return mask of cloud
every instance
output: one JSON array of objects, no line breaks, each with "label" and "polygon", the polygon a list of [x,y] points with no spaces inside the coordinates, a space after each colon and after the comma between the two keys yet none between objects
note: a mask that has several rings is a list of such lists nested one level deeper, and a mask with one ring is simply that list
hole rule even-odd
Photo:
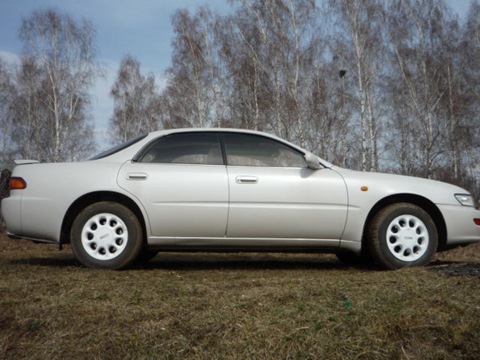
[{"label": "cloud", "polygon": [[12,66],[16,66],[20,65],[20,56],[17,54],[7,51],[1,50],[0,48],[0,57],[10,65]]}]

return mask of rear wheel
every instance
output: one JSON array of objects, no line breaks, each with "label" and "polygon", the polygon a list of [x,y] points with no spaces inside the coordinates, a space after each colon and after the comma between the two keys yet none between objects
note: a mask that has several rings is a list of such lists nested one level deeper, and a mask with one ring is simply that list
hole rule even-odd
[{"label": "rear wheel", "polygon": [[115,269],[120,269],[125,267],[132,263],[137,257],[142,247],[142,231],[140,223],[134,214],[126,207],[120,204],[113,202],[100,202],[88,206],[80,212],[74,221],[71,230],[71,244],[75,257],[84,265],[92,268]]},{"label": "rear wheel", "polygon": [[430,216],[421,208],[415,205],[408,203],[396,203],[388,206],[378,212],[374,217],[368,229],[367,238],[367,243],[368,249],[375,261],[381,268],[388,269],[397,269],[409,266],[422,266],[427,264],[436,252],[438,243],[438,234],[435,224]]}]

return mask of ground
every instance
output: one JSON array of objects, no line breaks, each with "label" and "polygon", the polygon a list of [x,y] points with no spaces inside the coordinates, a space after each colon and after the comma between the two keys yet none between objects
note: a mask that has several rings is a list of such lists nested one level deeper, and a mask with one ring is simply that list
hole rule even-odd
[{"label": "ground", "polygon": [[149,263],[123,271],[101,271],[84,268],[75,260],[68,246],[61,252],[54,246],[9,239],[0,234],[0,358],[11,359],[119,359],[251,359],[477,359],[480,352],[480,277],[480,244],[456,249],[437,255],[429,267],[387,271],[350,267],[338,262],[333,255],[237,254],[160,254]]}]

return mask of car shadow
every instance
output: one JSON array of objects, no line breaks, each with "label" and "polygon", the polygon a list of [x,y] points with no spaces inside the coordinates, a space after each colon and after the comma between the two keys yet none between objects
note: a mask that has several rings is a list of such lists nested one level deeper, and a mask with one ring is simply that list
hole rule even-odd
[{"label": "car shadow", "polygon": [[[154,270],[167,270],[171,271],[184,270],[196,271],[199,270],[322,270],[347,269],[351,267],[342,263],[333,256],[317,255],[279,255],[249,254],[241,255],[237,254],[185,253],[161,253],[154,258],[147,262],[141,263],[136,263],[126,269],[129,270],[141,270],[145,271]],[[55,255],[55,256],[20,258],[10,260],[7,262],[15,266],[15,264],[48,267],[64,268],[73,267],[84,267],[77,261],[73,255],[67,254]]]},{"label": "car shadow", "polygon": [[58,255],[56,256],[38,257],[20,258],[12,259],[8,261],[9,264],[14,265],[30,265],[34,266],[55,267],[66,268],[64,267],[82,266],[73,256],[65,255]]},{"label": "car shadow", "polygon": [[348,267],[334,257],[314,256],[302,256],[294,255],[293,257],[278,255],[261,255],[253,254],[249,255],[227,254],[195,254],[187,253],[178,254],[160,254],[148,262],[140,264],[136,264],[134,268],[145,270],[163,269],[168,270],[265,270],[278,269],[283,270],[336,269],[344,269]]}]

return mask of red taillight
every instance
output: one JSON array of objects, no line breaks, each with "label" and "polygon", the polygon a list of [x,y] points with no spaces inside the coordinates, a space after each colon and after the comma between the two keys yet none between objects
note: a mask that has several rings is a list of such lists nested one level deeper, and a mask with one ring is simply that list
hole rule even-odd
[{"label": "red taillight", "polygon": [[480,219],[478,218],[474,218],[474,223],[479,226],[480,226]]},{"label": "red taillight", "polygon": [[12,190],[21,190],[26,188],[27,186],[27,185],[24,179],[19,177],[11,177],[9,181],[9,189]]}]

